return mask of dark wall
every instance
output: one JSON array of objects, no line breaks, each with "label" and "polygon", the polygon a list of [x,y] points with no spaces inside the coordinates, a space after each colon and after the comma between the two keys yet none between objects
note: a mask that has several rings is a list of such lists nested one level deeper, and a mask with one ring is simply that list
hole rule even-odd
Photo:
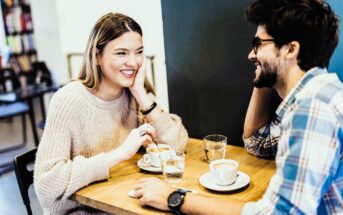
[{"label": "dark wall", "polygon": [[339,42],[337,47],[331,59],[329,67],[329,71],[337,73],[341,81],[343,82],[343,1],[341,0],[328,0],[327,2],[329,3],[335,12],[340,18],[340,33]]},{"label": "dark wall", "polygon": [[254,75],[254,65],[248,61],[247,56],[251,49],[251,40],[257,28],[245,20],[245,9],[251,1],[247,0],[232,1],[224,0],[162,0],[162,10],[164,30],[170,111],[181,116],[186,127],[191,137],[202,138],[208,134],[219,133],[228,136],[228,144],[242,145],[242,135],[244,118],[252,90],[252,82]]}]

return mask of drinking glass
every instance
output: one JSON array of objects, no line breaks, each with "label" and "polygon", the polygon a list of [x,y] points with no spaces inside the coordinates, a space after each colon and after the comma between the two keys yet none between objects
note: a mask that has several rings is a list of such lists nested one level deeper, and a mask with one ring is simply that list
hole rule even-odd
[{"label": "drinking glass", "polygon": [[174,152],[175,153],[171,153],[167,156],[162,156],[160,157],[162,166],[162,170],[165,180],[169,183],[177,183],[181,181],[182,181],[184,171],[185,161],[185,156],[184,152]]},{"label": "drinking glass", "polygon": [[209,162],[220,159],[224,159],[225,157],[227,141],[227,137],[223,136],[225,135],[216,134],[212,134],[214,135],[209,135],[205,136],[203,140],[204,146],[205,156],[207,161]]}]

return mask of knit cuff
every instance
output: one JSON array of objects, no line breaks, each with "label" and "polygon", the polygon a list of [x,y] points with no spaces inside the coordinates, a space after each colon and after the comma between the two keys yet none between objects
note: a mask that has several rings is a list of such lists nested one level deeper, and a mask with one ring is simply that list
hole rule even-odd
[{"label": "knit cuff", "polygon": [[149,124],[156,128],[156,140],[158,143],[162,143],[171,145],[175,150],[180,151],[185,151],[186,145],[188,140],[188,136],[187,132],[184,128],[181,121],[181,118],[174,114],[162,113],[162,114],[159,118]]},{"label": "knit cuff", "polygon": [[163,112],[160,117],[159,117],[155,120],[149,123],[157,129],[159,133],[164,133],[170,129],[173,125],[175,122],[172,120],[171,115],[171,114],[164,112]]}]

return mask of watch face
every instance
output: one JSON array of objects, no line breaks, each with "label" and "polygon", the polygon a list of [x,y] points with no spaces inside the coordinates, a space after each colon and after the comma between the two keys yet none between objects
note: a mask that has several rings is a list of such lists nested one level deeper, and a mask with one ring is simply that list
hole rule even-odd
[{"label": "watch face", "polygon": [[177,206],[182,202],[183,198],[183,197],[180,193],[174,192],[176,193],[173,193],[170,197],[168,202],[171,207],[173,207]]}]

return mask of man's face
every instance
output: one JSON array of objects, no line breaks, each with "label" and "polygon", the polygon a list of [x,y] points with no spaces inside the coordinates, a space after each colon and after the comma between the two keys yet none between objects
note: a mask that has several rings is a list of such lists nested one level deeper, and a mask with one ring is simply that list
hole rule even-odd
[{"label": "man's face", "polygon": [[266,31],[265,27],[259,24],[257,30],[253,44],[253,50],[249,53],[248,58],[255,63],[256,68],[255,73],[255,78],[253,81],[253,85],[258,88],[266,87],[270,88],[274,87],[277,81],[278,72],[279,66],[279,49],[275,45],[272,38]]}]

